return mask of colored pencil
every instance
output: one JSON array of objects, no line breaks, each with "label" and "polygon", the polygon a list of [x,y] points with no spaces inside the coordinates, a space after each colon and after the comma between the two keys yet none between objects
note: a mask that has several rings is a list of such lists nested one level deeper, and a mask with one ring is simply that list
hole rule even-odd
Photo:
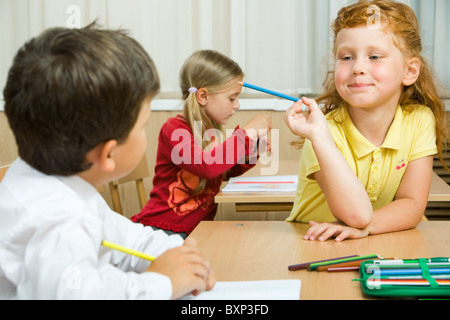
[{"label": "colored pencil", "polygon": [[[384,276],[405,275],[421,275],[423,271],[421,270],[423,269],[382,269],[376,270],[376,269],[371,273],[374,275]],[[450,274],[450,268],[437,268],[435,269],[429,269],[429,273],[432,275]]]},{"label": "colored pencil", "polygon": [[125,247],[108,241],[102,240],[102,245],[111,249],[112,249],[123,252],[127,254],[133,255],[146,260],[153,261],[157,258],[150,255],[131,249]]},{"label": "colored pencil", "polygon": [[358,257],[358,255],[353,255],[349,256],[331,259],[316,261],[299,264],[289,266],[288,269],[291,271],[295,271],[307,269],[310,265],[314,263],[318,263],[322,262],[339,260],[349,258]]},{"label": "colored pencil", "polygon": [[271,90],[254,85],[240,81],[237,82],[237,83],[245,87],[262,92],[275,96],[285,99],[290,100],[296,102],[300,100],[301,99],[297,98],[281,93]]},{"label": "colored pencil", "polygon": [[320,266],[316,268],[316,271],[327,271],[327,269],[332,268],[343,268],[356,267],[359,269],[361,263],[365,261],[370,260],[370,257],[369,259],[365,259],[353,261],[346,262],[328,265],[324,266]]},{"label": "colored pencil", "polygon": [[[317,267],[316,271],[324,271],[333,272],[344,271],[359,270],[361,263],[365,261],[372,260],[370,257],[369,259],[367,259],[352,261],[335,264],[332,264],[327,266],[323,266]],[[393,259],[395,258],[385,258],[385,260]]]},{"label": "colored pencil", "polygon": [[[425,279],[401,279],[403,280],[395,279],[368,279],[367,282],[368,285],[375,287],[383,285],[410,286],[430,286],[430,282]],[[450,280],[441,280],[437,279],[435,282],[441,286],[450,286]]]},{"label": "colored pencil", "polygon": [[[403,259],[405,260],[398,259],[397,259],[389,261],[385,260],[375,260],[374,259],[373,264],[386,265],[384,264],[390,265],[394,264],[401,265],[414,263],[418,264],[419,263],[419,259]],[[426,264],[427,263],[450,263],[450,258],[438,257],[437,258],[433,258],[425,259]]]},{"label": "colored pencil", "polygon": [[[424,275],[401,275],[397,276],[381,276],[377,278],[384,279],[425,279],[423,276]],[[441,275],[430,275],[430,278],[437,279],[449,279],[450,281],[450,274],[443,274]]]},{"label": "colored pencil", "polygon": [[311,271],[315,271],[318,267],[335,264],[353,261],[359,261],[376,258],[380,260],[380,256],[376,254],[372,254],[372,255],[359,256],[351,258],[346,258],[333,261],[324,262],[316,263],[311,264],[308,269]]},{"label": "colored pencil", "polygon": [[[365,265],[367,270],[380,269],[416,269],[421,267],[421,265],[417,263],[409,263],[405,264],[391,264],[393,265],[385,264],[367,264]],[[450,263],[428,263],[426,264],[428,268],[450,268]]]},{"label": "colored pencil", "polygon": [[325,270],[328,272],[341,272],[354,271],[358,271],[359,269],[359,267],[338,267],[336,268],[329,268]]}]

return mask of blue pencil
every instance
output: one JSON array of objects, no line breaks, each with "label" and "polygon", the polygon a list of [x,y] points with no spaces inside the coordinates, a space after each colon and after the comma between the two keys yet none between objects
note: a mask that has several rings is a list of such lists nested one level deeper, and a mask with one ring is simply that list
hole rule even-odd
[{"label": "blue pencil", "polygon": [[290,96],[274,91],[257,86],[250,84],[244,82],[238,81],[239,84],[243,86],[248,88],[266,93],[272,95],[289,100],[296,102],[300,100],[301,99]]},{"label": "blue pencil", "polygon": [[[396,269],[394,270],[373,270],[373,274],[376,275],[382,276],[389,275],[419,275],[423,274],[421,269]],[[434,275],[449,274],[450,270],[449,268],[442,268],[438,269],[429,269],[429,274]]]}]

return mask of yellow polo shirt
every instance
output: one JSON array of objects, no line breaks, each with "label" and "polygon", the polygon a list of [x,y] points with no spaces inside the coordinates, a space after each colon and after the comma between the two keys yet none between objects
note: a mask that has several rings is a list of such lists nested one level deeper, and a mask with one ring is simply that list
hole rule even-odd
[{"label": "yellow polo shirt", "polygon": [[[327,114],[328,126],[338,148],[352,169],[365,187],[375,211],[393,201],[406,169],[410,162],[421,158],[437,154],[435,126],[435,118],[431,110],[424,106],[415,106],[406,110],[398,105],[393,122],[382,146],[377,148],[361,134],[354,125],[345,107]],[[311,220],[319,222],[330,222],[335,220],[328,206],[327,201],[313,174],[321,170],[310,141],[306,139],[302,152],[300,162],[298,187],[293,209],[287,221],[307,222]]]}]

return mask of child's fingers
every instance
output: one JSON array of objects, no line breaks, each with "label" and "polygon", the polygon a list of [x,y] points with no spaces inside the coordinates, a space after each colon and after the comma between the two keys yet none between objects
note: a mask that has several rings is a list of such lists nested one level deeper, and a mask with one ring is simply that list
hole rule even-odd
[{"label": "child's fingers", "polygon": [[311,227],[309,228],[304,237],[305,240],[311,240],[313,241],[317,239],[319,235],[323,233],[326,228],[326,224],[322,223],[316,223],[312,221],[311,220],[310,225]]},{"label": "child's fingers", "polygon": [[266,115],[266,121],[267,131],[271,132],[270,131],[272,130],[273,126],[271,118],[269,115]]},{"label": "child's fingers", "polygon": [[189,253],[184,255],[183,263],[181,260],[178,266],[184,265],[180,270],[180,274],[183,274],[182,278],[183,286],[187,291],[183,292],[185,293],[189,292],[195,296],[201,293],[206,290],[210,290],[214,286],[215,282],[214,273],[211,268],[209,263],[202,257],[198,254],[194,253]]},{"label": "child's fingers", "polygon": [[200,251],[197,246],[195,240],[191,239],[190,240],[186,239],[183,245],[179,249],[181,253],[188,255],[196,255],[200,256]]},{"label": "child's fingers", "polygon": [[211,290],[214,286],[216,281],[214,273],[210,267],[207,267],[203,264],[192,264],[191,271],[193,276],[192,279],[192,284],[191,284],[194,289],[192,290],[192,294],[195,296],[206,290]]},{"label": "child's fingers", "polygon": [[210,290],[214,288],[216,281],[214,270],[213,272],[212,269],[207,279],[206,288],[206,290]]},{"label": "child's fingers", "polygon": [[347,228],[343,230],[340,234],[336,235],[335,241],[340,242],[344,240],[345,240],[351,236],[351,230]]},{"label": "child's fingers", "polygon": [[302,112],[302,103],[300,99],[299,101],[295,103],[290,107],[289,107],[287,111],[285,112],[284,117],[285,122],[287,122],[288,118],[291,117],[295,116],[297,114]]},{"label": "child's fingers", "polygon": [[303,239],[312,241],[316,240],[321,241],[325,241],[329,239],[334,237],[337,242],[340,242],[349,239],[364,237],[364,235],[360,234],[356,229],[345,226],[335,223],[318,223],[310,220],[310,226]]},{"label": "child's fingers", "polygon": [[318,235],[317,239],[322,242],[327,240],[336,235],[340,233],[339,228],[339,226],[335,225],[327,225],[327,227],[322,234]]},{"label": "child's fingers", "polygon": [[336,236],[338,234],[342,231],[340,226],[332,223],[319,223],[312,221],[310,221],[310,228],[305,235],[304,239],[313,241],[316,240],[321,241],[325,241],[332,237]]},{"label": "child's fingers", "polygon": [[302,107],[297,105],[293,105],[288,111],[287,110],[284,116],[284,121],[288,127],[292,130],[300,123],[307,121],[302,111]]},{"label": "child's fingers", "polygon": [[312,112],[320,110],[320,109],[317,103],[314,99],[306,98],[308,97],[304,97],[303,96],[302,101],[310,110]]},{"label": "child's fingers", "polygon": [[201,277],[206,277],[204,273],[206,271],[206,275],[212,272],[212,269],[209,262],[202,256],[196,244],[196,240],[193,238],[187,238],[185,241],[183,246],[179,248],[184,255],[187,262],[193,265],[198,265],[202,267],[202,272],[198,274]]},{"label": "child's fingers", "polygon": [[294,115],[302,112],[302,104],[303,106],[302,100],[300,100],[296,102],[287,110],[289,111],[289,115],[293,116]]},{"label": "child's fingers", "polygon": [[[206,277],[207,276],[213,272],[210,263],[201,255],[200,251],[196,245],[196,241],[192,238],[188,238],[185,242],[182,250],[185,252],[187,261],[192,264],[202,266],[202,272],[198,274],[198,275],[202,277]],[[203,273],[206,272],[206,275]]]},{"label": "child's fingers", "polygon": [[195,276],[197,277],[193,277],[191,284],[191,288],[193,288],[191,292],[192,295],[196,296],[200,294],[206,290],[206,285],[207,287],[206,281],[200,277]]},{"label": "child's fingers", "polygon": [[195,238],[189,237],[184,241],[184,245],[188,246],[192,246],[196,247],[197,246],[197,242],[196,242]]},{"label": "child's fingers", "polygon": [[211,269],[209,263],[207,263],[204,261],[200,260],[192,261],[191,266],[193,274],[194,274],[198,277],[204,280],[206,286],[206,281],[208,278],[211,272]]},{"label": "child's fingers", "polygon": [[215,285],[216,281],[216,279],[214,273],[212,273],[206,278],[208,279],[199,279],[201,282],[200,286],[199,286],[191,292],[193,294],[192,295],[196,296],[203,292],[204,291],[208,291],[213,289]]},{"label": "child's fingers", "polygon": [[212,269],[210,264],[199,252],[195,250],[195,251],[188,252],[186,256],[186,261],[196,267],[199,266],[201,267],[200,271],[201,271],[198,275],[198,276],[206,278],[208,274],[212,273]]}]

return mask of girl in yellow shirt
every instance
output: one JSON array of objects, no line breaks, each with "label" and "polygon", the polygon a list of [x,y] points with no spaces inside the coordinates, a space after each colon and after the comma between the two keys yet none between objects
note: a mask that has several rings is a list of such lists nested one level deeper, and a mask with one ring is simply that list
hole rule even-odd
[{"label": "girl in yellow shirt", "polygon": [[[291,107],[285,114],[285,122],[294,134],[306,139],[303,146],[299,172],[299,184],[296,201],[288,221],[308,222],[311,226],[304,239],[324,241],[332,237],[337,241],[414,228],[420,221],[426,208],[432,175],[433,157],[437,152],[441,157],[446,137],[445,106],[438,93],[434,78],[427,63],[421,53],[422,47],[417,19],[412,9],[401,3],[383,0],[362,1],[341,9],[334,23],[334,70],[330,72],[325,83],[325,92],[316,101],[305,98]],[[307,116],[302,113],[302,101],[311,110]],[[324,104],[325,116],[317,104]]]}]

